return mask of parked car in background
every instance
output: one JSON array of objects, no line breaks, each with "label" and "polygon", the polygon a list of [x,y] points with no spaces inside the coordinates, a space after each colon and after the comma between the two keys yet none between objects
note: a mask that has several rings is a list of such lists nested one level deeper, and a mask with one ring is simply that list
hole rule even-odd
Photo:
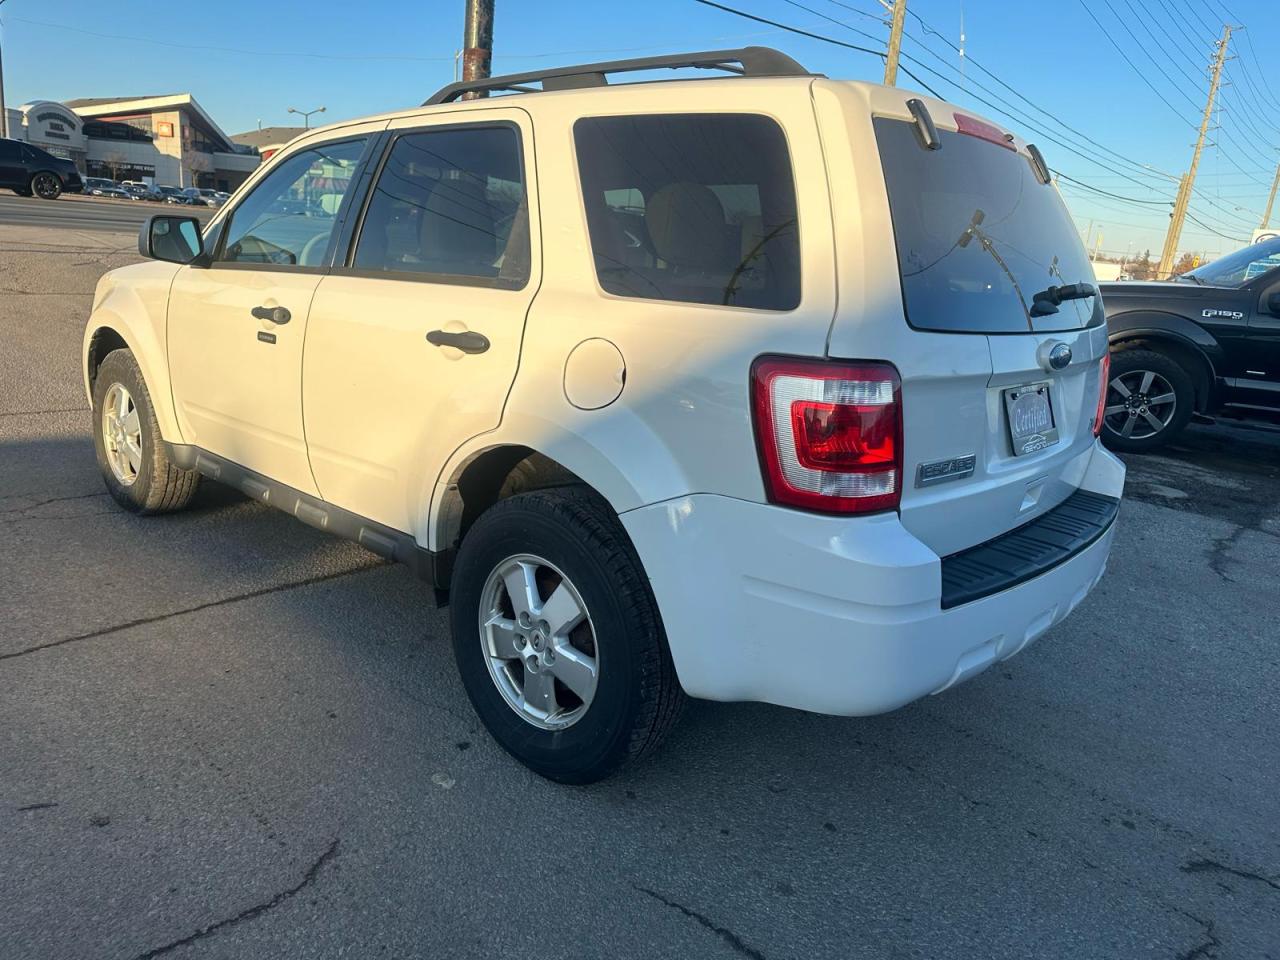
[{"label": "parked car in background", "polygon": [[[1126,468],[1097,442],[1108,353],[1104,314],[1083,244],[1037,148],[963,108],[891,87],[827,80],[773,49],[749,48],[556,69],[556,92],[531,92],[543,73],[450,85],[413,110],[300,135],[255,173],[208,227],[174,212],[150,217],[138,236],[145,262],[110,271],[99,281],[83,342],[82,367],[103,483],[122,508],[141,515],[183,508],[205,475],[416,569],[450,605],[456,666],[476,712],[500,745],[539,774],[570,783],[595,781],[655,746],[677,718],[682,697],[758,701],[836,715],[878,714],[946,689],[1023,650],[1077,607],[1104,574]],[[605,74],[697,66],[745,76],[600,85]],[[462,94],[489,87],[530,92],[466,101]]]},{"label": "parked car in background", "polygon": [[49,200],[57,199],[62,193],[79,193],[83,188],[83,181],[73,161],[57,157],[38,147],[14,139],[0,138],[0,188],[6,188],[21,196],[33,196]]},{"label": "parked car in background", "polygon": [[212,207],[221,207],[229,198],[229,194],[209,188],[199,188],[199,195],[206,205]]},{"label": "parked car in background", "polygon": [[176,201],[187,205],[198,206],[207,206],[206,202],[199,188],[189,187],[181,190]]},{"label": "parked car in background", "polygon": [[180,194],[180,188],[170,185],[155,185],[153,189],[158,195],[158,199],[165,201],[170,201],[172,197]]},{"label": "parked car in background", "polygon": [[131,198],[135,200],[152,201],[159,201],[164,199],[163,196],[150,185],[140,181],[123,181],[122,186],[129,194]]},{"label": "parked car in background", "polygon": [[112,180],[104,178],[85,178],[84,192],[90,195],[113,199],[133,199],[119,184]]},{"label": "parked car in background", "polygon": [[1237,416],[1280,413],[1280,237],[1253,244],[1165,282],[1128,282],[1102,285],[1112,353],[1109,387],[1104,412],[1104,442],[1114,449],[1138,452],[1154,449],[1176,438],[1193,416],[1227,412]]}]

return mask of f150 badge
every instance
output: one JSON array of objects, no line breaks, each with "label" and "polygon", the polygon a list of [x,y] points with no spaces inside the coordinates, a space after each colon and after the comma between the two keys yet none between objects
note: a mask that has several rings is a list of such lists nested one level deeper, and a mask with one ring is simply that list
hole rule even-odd
[{"label": "f150 badge", "polygon": [[1236,320],[1240,320],[1244,318],[1244,312],[1218,309],[1206,309],[1202,311],[1203,318],[1212,318],[1216,317]]}]

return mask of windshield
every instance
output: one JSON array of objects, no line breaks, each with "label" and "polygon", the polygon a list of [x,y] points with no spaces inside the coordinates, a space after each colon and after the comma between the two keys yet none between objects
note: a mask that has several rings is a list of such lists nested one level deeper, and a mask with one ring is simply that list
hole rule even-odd
[{"label": "windshield", "polygon": [[1194,278],[1207,285],[1233,287],[1238,287],[1258,276],[1280,266],[1280,237],[1257,243],[1203,265],[1182,275]]},{"label": "windshield", "polygon": [[1076,329],[1102,322],[1102,307],[1097,295],[1063,302],[1054,311],[1035,316],[1036,295],[1054,286],[1094,282],[1094,271],[1058,191],[1038,179],[1029,160],[1018,152],[968,135],[939,129],[940,149],[925,149],[911,122],[879,117],[874,122],[888,193],[908,324],[917,329],[977,333],[1019,333]]}]

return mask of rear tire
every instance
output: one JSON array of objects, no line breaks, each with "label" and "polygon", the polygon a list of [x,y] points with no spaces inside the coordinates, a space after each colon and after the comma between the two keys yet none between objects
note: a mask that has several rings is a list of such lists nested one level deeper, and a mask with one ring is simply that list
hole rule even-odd
[{"label": "rear tire", "polygon": [[55,174],[43,171],[32,175],[29,188],[31,192],[41,199],[50,200],[57,200],[62,192],[62,184],[60,178]]},{"label": "rear tire", "polygon": [[132,352],[126,349],[118,349],[109,353],[98,368],[93,393],[93,429],[95,451],[106,487],[118,504],[131,513],[153,514],[180,510],[188,504],[197,490],[200,476],[196,471],[178,468],[168,458],[146,384]]},{"label": "rear tire", "polygon": [[1139,347],[1112,352],[1102,438],[1108,447],[1119,451],[1139,453],[1155,450],[1177,437],[1185,427],[1194,412],[1195,392],[1191,376],[1176,360],[1156,350]]},{"label": "rear tire", "polygon": [[[653,751],[676,721],[685,698],[672,663],[657,606],[638,556],[608,503],[582,486],[527,492],[500,501],[482,514],[464,537],[454,567],[450,602],[454,650],[461,678],[477,714],[501,746],[536,773],[559,782],[581,785],[603,779],[631,760]],[[588,662],[595,675],[589,684],[561,682],[566,659],[572,665]],[[541,700],[535,691],[548,673],[554,677],[553,693]],[[576,618],[557,617],[551,610],[566,604]],[[577,624],[561,634],[556,620]],[[505,658],[495,654],[510,639]],[[521,609],[532,613],[521,627]]]}]

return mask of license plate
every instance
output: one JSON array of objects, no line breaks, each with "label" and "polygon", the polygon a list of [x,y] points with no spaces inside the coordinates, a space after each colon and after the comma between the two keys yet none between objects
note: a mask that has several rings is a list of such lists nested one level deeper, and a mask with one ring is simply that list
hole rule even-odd
[{"label": "license plate", "polygon": [[1004,390],[1004,400],[1013,451],[1015,456],[1027,455],[1044,449],[1058,442],[1059,436],[1054,419],[1048,383],[1038,383]]}]

